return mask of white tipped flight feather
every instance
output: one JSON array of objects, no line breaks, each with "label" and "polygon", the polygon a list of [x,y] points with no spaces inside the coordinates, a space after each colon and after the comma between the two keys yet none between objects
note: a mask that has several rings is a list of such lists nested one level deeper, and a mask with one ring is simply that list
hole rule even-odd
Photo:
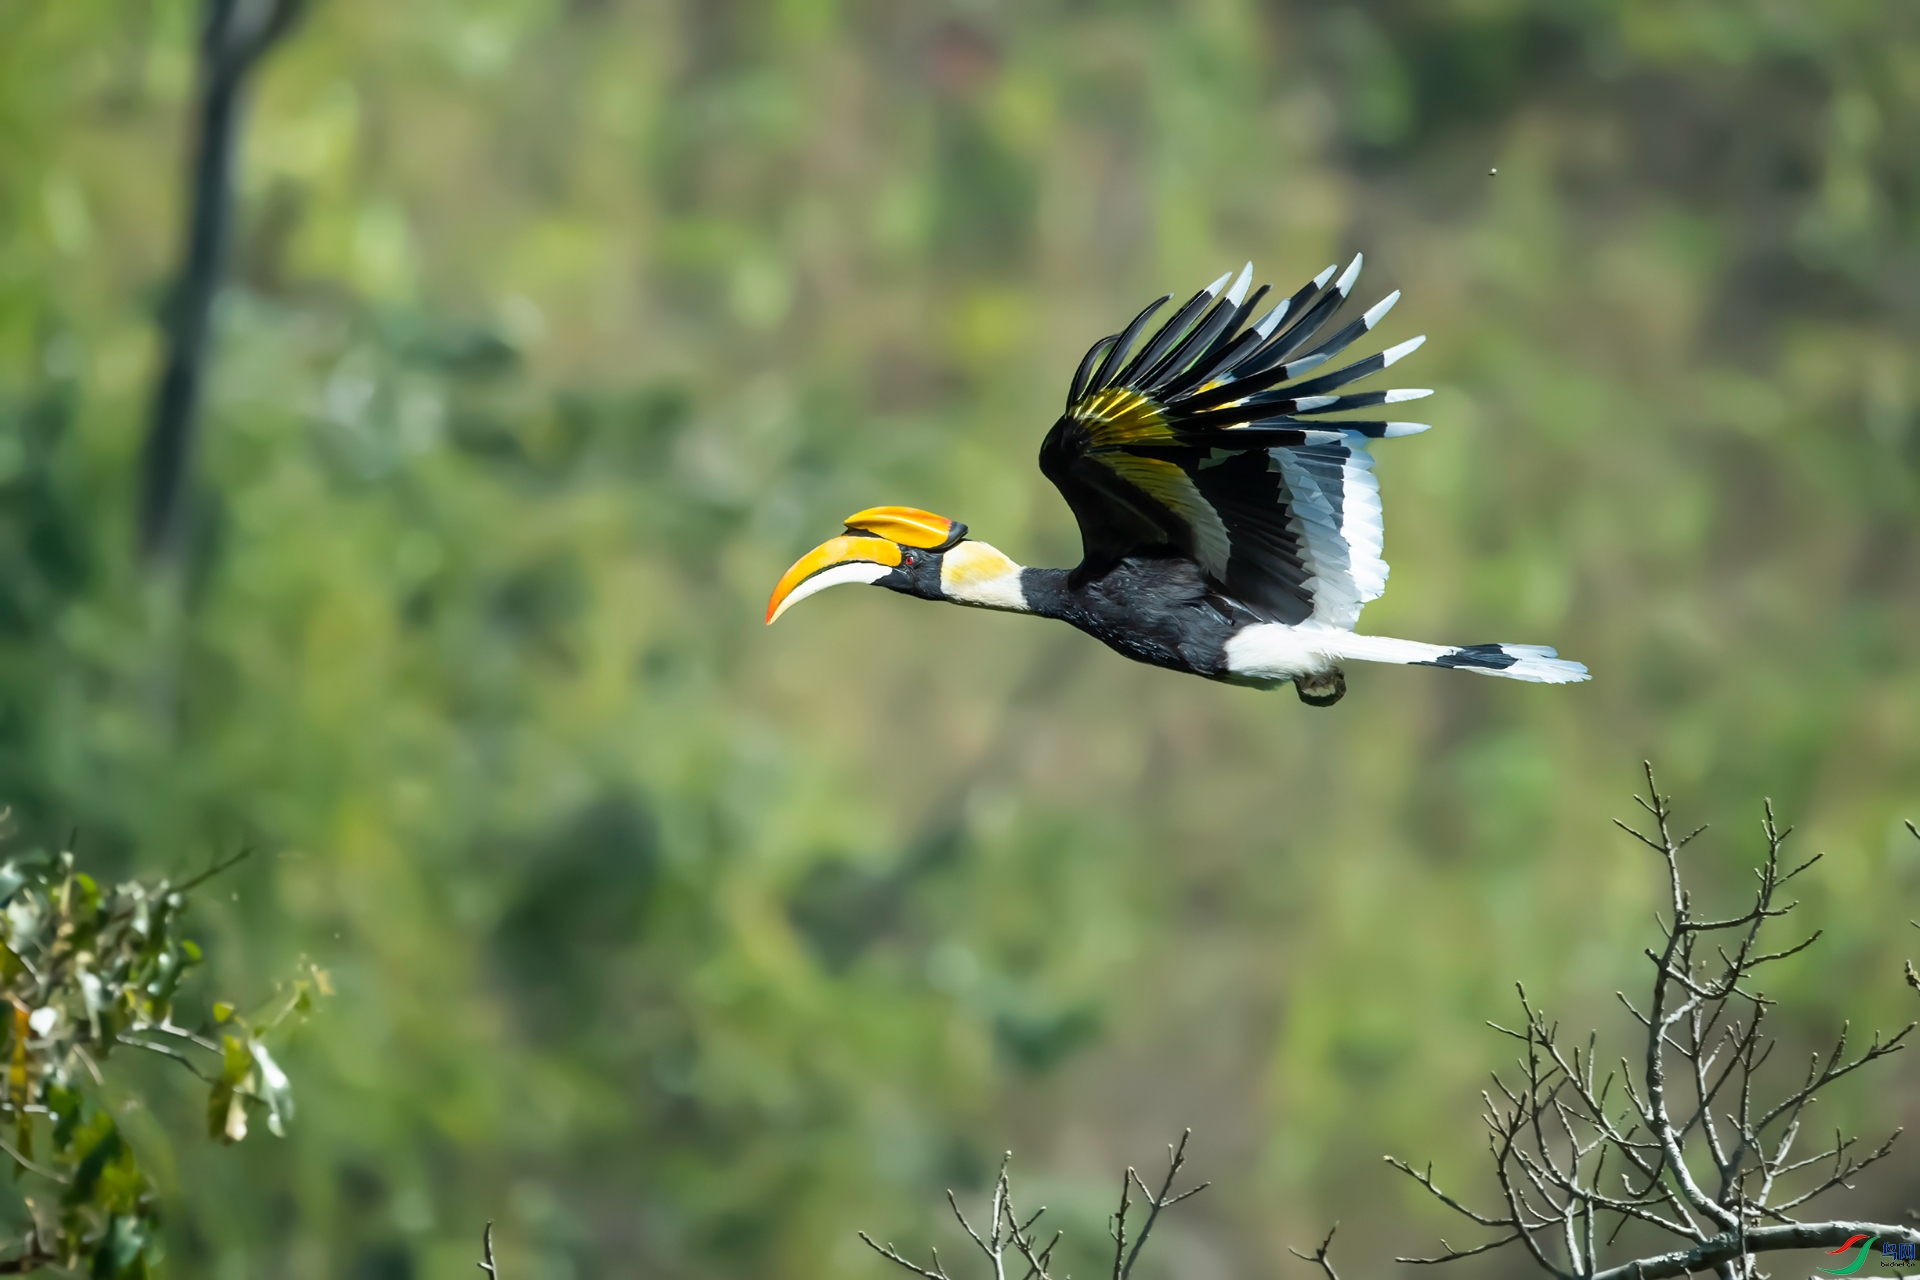
[{"label": "white tipped flight feather", "polygon": [[1365,312],[1362,317],[1366,328],[1370,331],[1389,312],[1401,297],[1401,291],[1395,290],[1386,297]]},{"label": "white tipped flight feather", "polygon": [[1341,276],[1335,287],[1337,291],[1343,298],[1349,295],[1360,273],[1363,263],[1363,254],[1357,253],[1355,257]]},{"label": "white tipped flight feather", "polygon": [[1284,299],[1254,326],[1262,341],[1268,339],[1283,320],[1291,302],[1290,298]]},{"label": "white tipped flight feather", "polygon": [[1390,366],[1419,348],[1426,340],[1425,335],[1420,335],[1389,348],[1382,353],[1383,367]]},{"label": "white tipped flight feather", "polygon": [[1253,264],[1249,261],[1245,265],[1227,295],[1227,301],[1237,307],[1245,300],[1250,284],[1253,271]]}]

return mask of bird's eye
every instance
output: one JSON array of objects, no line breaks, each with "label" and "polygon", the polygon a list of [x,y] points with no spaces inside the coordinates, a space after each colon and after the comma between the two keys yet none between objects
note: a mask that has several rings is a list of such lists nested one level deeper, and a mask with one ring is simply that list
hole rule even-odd
[{"label": "bird's eye", "polygon": [[917,555],[912,551],[903,551],[902,558],[902,566],[910,568],[916,565],[917,561]]}]

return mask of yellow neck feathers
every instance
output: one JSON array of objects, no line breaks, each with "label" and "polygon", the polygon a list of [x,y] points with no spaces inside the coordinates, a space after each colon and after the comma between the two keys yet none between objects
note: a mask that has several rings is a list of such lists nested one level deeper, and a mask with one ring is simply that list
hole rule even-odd
[{"label": "yellow neck feathers", "polygon": [[1021,583],[1021,566],[989,544],[970,540],[960,542],[943,554],[941,569],[941,587],[946,598],[955,602],[979,607],[1015,611],[1029,611]]}]

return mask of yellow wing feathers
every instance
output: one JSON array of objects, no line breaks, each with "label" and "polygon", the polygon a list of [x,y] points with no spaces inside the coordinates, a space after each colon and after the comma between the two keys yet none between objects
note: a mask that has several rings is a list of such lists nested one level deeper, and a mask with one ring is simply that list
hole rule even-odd
[{"label": "yellow wing feathers", "polygon": [[1175,437],[1163,408],[1151,397],[1131,388],[1108,388],[1084,397],[1070,415],[1084,425],[1090,433],[1089,447],[1096,448],[1133,444],[1172,443]]}]

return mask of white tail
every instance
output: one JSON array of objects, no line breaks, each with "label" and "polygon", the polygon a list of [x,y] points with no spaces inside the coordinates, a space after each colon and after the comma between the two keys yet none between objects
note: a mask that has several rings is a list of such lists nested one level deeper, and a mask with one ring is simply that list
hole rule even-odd
[{"label": "white tail", "polygon": [[1282,681],[1329,672],[1348,660],[1442,667],[1531,682],[1557,684],[1581,682],[1591,678],[1584,664],[1559,658],[1555,650],[1542,645],[1486,644],[1455,647],[1367,635],[1307,623],[1299,626],[1264,624],[1247,628],[1229,639],[1225,651],[1230,670],[1239,678],[1261,681]]}]

